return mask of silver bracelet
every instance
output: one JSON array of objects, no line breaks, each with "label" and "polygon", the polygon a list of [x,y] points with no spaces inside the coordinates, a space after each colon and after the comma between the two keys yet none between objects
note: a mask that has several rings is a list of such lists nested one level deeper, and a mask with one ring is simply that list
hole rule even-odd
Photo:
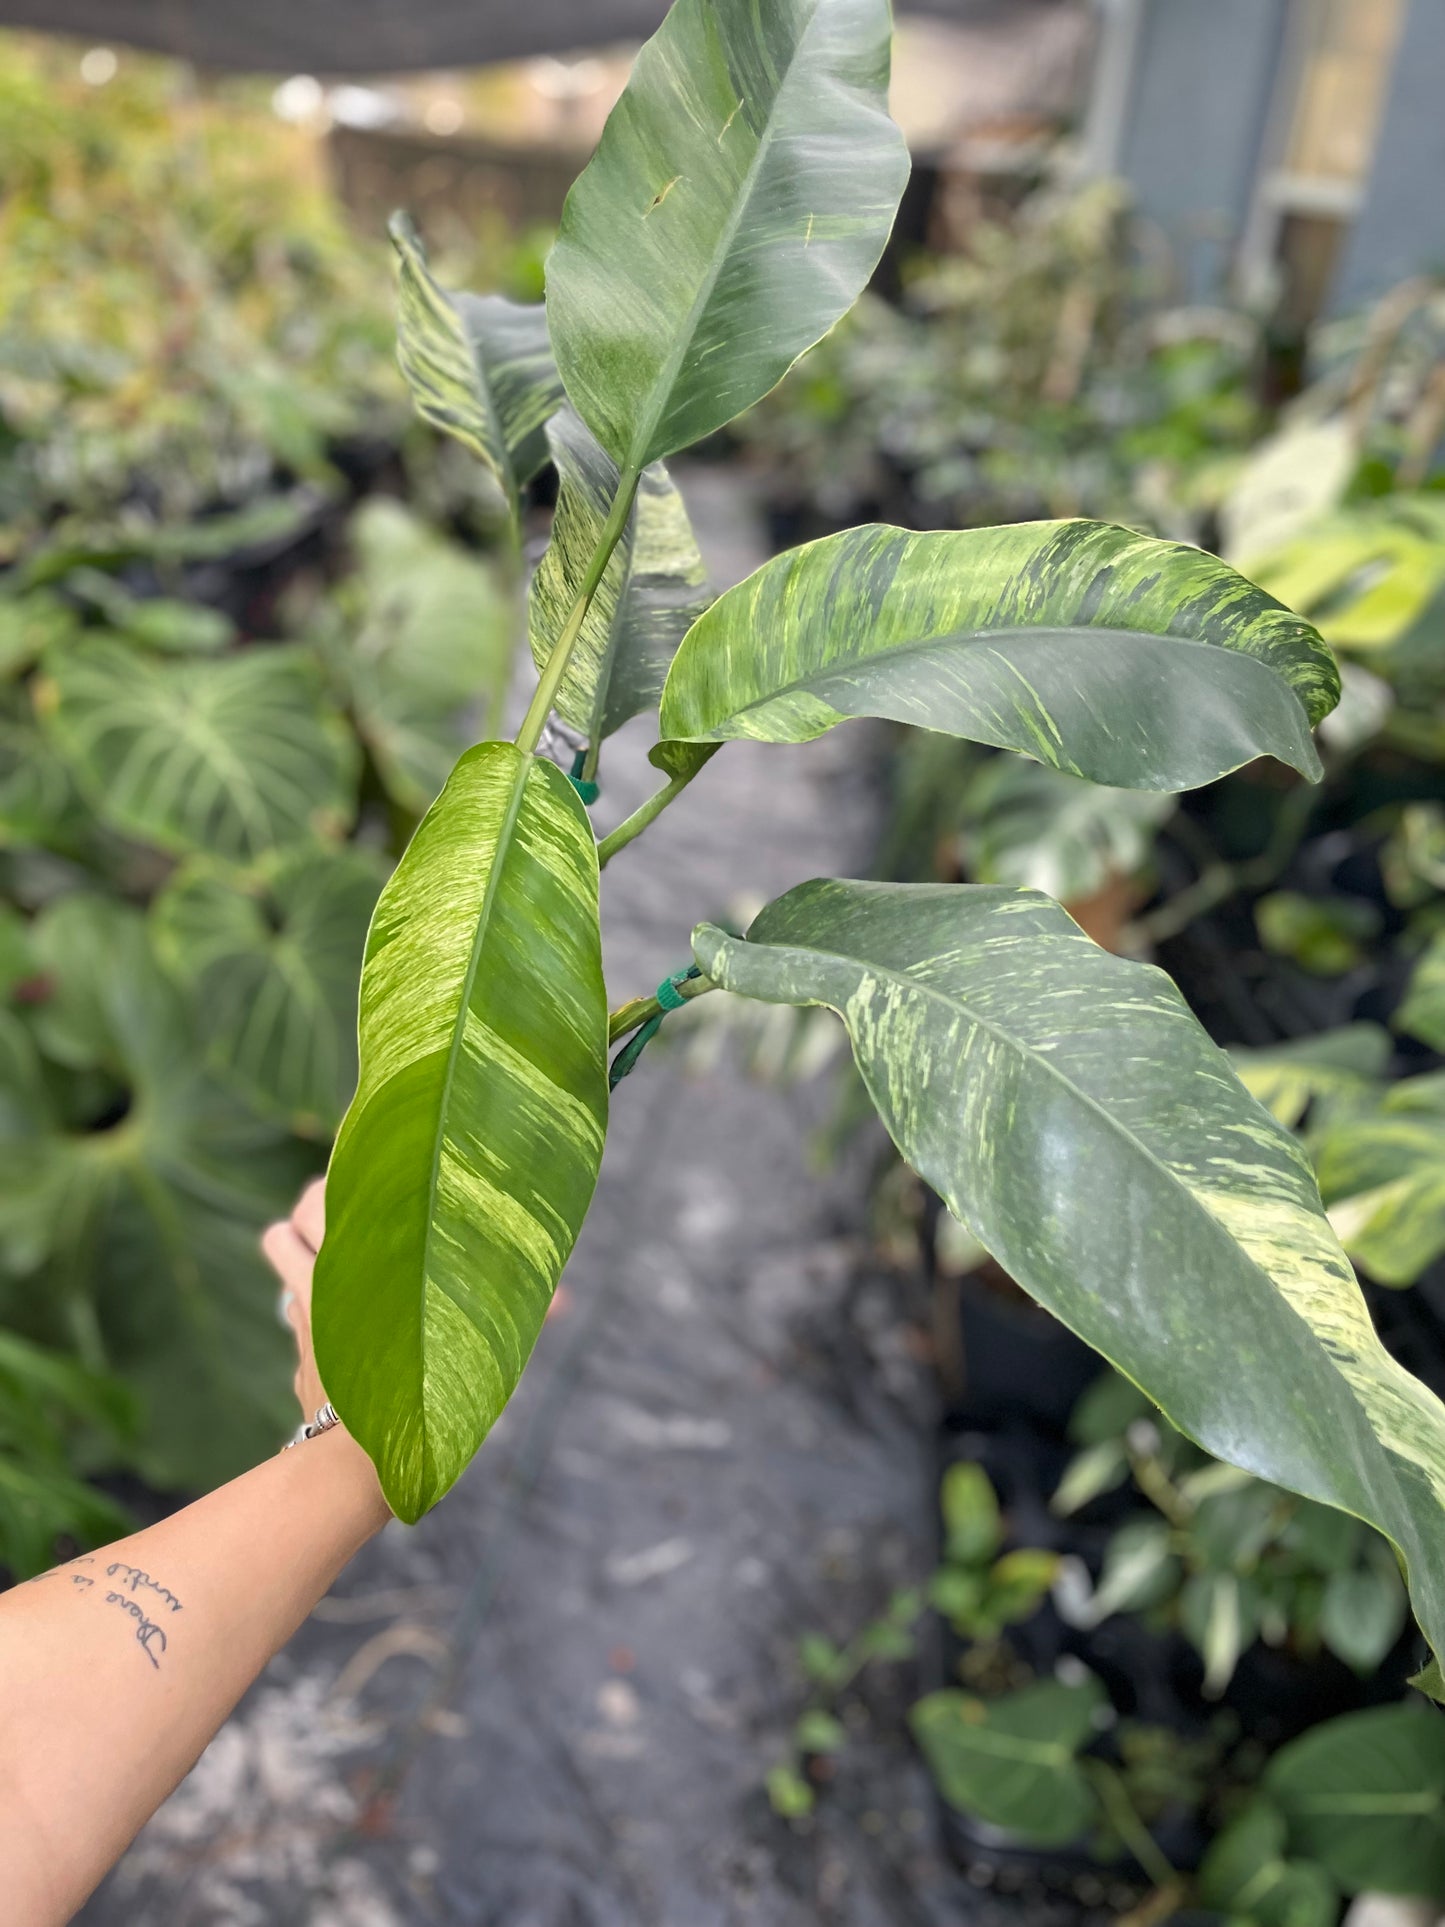
[{"label": "silver bracelet", "polygon": [[312,1420],[301,1425],[294,1436],[282,1449],[289,1449],[334,1428],[340,1423],[339,1416],[332,1404],[328,1401],[317,1410]]}]

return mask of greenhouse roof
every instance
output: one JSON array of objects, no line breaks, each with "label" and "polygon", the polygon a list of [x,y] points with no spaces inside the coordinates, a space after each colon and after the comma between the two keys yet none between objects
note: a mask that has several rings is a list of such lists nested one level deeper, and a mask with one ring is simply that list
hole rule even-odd
[{"label": "greenhouse roof", "polygon": [[[253,0],[242,8],[230,0],[0,0],[0,24],[130,45],[187,59],[204,68],[275,73],[370,74],[462,66],[597,47],[644,37],[656,28],[665,10],[665,0],[473,0],[271,0]],[[964,22],[991,21],[1060,9],[1069,0],[899,0],[901,9]]]}]

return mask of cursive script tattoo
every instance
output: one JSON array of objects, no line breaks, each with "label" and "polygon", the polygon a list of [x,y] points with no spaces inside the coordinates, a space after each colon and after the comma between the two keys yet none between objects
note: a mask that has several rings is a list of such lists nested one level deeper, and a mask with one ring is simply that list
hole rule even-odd
[{"label": "cursive script tattoo", "polygon": [[119,1562],[114,1562],[106,1567],[107,1576],[115,1578],[119,1575],[119,1584],[133,1595],[142,1589],[154,1592],[172,1613],[182,1609],[182,1603],[170,1590],[141,1569]]},{"label": "cursive script tattoo", "polygon": [[167,1645],[167,1637],[163,1628],[147,1616],[142,1608],[124,1593],[112,1591],[105,1595],[106,1603],[118,1606],[135,1621],[135,1637],[153,1667],[159,1671],[159,1661],[155,1648],[163,1655]]}]

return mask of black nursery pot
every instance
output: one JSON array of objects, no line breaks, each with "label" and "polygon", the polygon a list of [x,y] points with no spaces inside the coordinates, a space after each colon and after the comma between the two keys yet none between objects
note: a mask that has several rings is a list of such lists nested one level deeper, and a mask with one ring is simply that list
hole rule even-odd
[{"label": "black nursery pot", "polygon": [[945,1422],[985,1428],[1023,1424],[1062,1440],[1076,1400],[1104,1368],[1099,1356],[1056,1320],[1028,1300],[991,1261],[958,1279],[935,1278],[937,1315],[948,1328],[940,1335],[939,1354],[961,1361],[961,1382],[949,1390]]}]

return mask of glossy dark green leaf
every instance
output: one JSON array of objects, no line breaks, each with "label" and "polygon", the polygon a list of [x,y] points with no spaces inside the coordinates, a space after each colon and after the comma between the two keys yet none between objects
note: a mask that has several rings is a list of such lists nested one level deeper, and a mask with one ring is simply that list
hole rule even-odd
[{"label": "glossy dark green leaf", "polygon": [[1301,1147],[1247,1093],[1163,974],[1098,950],[1056,904],[1032,892],[965,886],[910,886],[822,881],[802,885],[763,910],[744,940],[703,925],[693,936],[698,964],[720,986],[771,1002],[828,1004],[843,1015],[864,1080],[899,1150],[1010,1275],[1149,1394],[1181,1429],[1218,1458],[1374,1523],[1404,1552],[1416,1614],[1437,1651],[1445,1642],[1445,1407],[1383,1351],[1349,1263],[1332,1234]]},{"label": "glossy dark green leaf", "polygon": [[254,1102],[312,1136],[336,1125],[355,1087],[357,992],[368,923],[384,880],[384,866],[360,850],[346,847],[283,852],[246,871],[198,858],[180,868],[157,899],[150,913],[159,954],[172,975],[189,988],[216,1067],[235,1080]]},{"label": "glossy dark green leaf", "polygon": [[560,770],[503,742],[468,750],[417,832],[376,906],[362,976],[359,1089],[340,1130],[328,1180],[327,1233],[316,1273],[314,1320],[318,1366],[337,1409],[376,1463],[390,1505],[412,1521],[452,1485],[504,1407],[528,1358],[594,1188],[606,1125],[607,1007],[601,969],[596,844],[584,808]]},{"label": "glossy dark green leaf", "polygon": [[1075,1756],[1092,1734],[1095,1716],[1106,1700],[1100,1684],[1091,1677],[1077,1683],[1047,1680],[988,1703],[961,1692],[941,1691],[926,1696],[912,1709],[911,1725],[943,1797],[957,1809],[1041,1847],[1062,1846],[1082,1834],[1096,1816],[1097,1799]]},{"label": "glossy dark green leaf", "polygon": [[[669,665],[684,634],[707,605],[706,574],[681,496],[660,462],[645,470],[628,524],[612,555],[575,643],[553,707],[590,742],[596,742],[659,701]],[[548,439],[559,476],[559,495],[551,539],[533,579],[529,602],[531,652],[539,670],[546,664],[576,599],[587,567],[597,547],[620,482],[617,468],[573,410],[564,407],[548,424]]]},{"label": "glossy dark green leaf", "polygon": [[570,399],[614,461],[634,473],[722,426],[772,388],[795,359],[830,328],[861,293],[882,253],[907,176],[906,146],[887,113],[891,19],[887,0],[676,0],[660,30],[643,48],[591,161],[569,193],[547,272],[547,306],[553,344]]},{"label": "glossy dark green leaf", "polygon": [[1264,1776],[1264,1788],[1286,1817],[1292,1849],[1318,1859],[1350,1893],[1364,1890],[1421,1895],[1445,1901],[1445,1719],[1419,1702],[1373,1709],[1331,1720],[1286,1745],[1271,1760]]},{"label": "glossy dark green leaf", "polygon": [[1020,751],[1054,768],[1122,789],[1178,790],[1202,784],[1267,753],[1316,778],[1321,770],[1309,730],[1339,699],[1339,672],[1315,631],[1213,556],[1103,524],[1076,521],[921,534],[879,526],[855,529],[785,553],[718,599],[685,638],[670,672],[660,713],[664,735],[699,740],[807,741],[849,717],[880,716]]},{"label": "glossy dark green leaf", "polygon": [[157,661],[113,640],[94,640],[48,657],[36,699],[47,729],[83,793],[108,827],[178,855],[199,851],[238,861],[344,829],[354,812],[357,757],[353,740],[323,696],[314,661],[299,648],[259,647],[219,659]]},{"label": "glossy dark green leaf", "polygon": [[390,231],[399,259],[398,359],[422,418],[458,438],[492,471],[515,517],[521,489],[547,462],[545,423],[563,398],[549,343],[544,309],[514,303],[502,297],[444,293],[431,275],[420,239],[406,216],[393,216]]}]

